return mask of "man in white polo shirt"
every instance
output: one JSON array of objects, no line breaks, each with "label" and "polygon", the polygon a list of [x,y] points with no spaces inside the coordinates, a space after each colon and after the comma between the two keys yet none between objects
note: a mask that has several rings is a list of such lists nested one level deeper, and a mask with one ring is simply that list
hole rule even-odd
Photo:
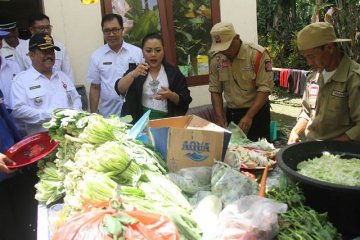
[{"label": "man in white polo shirt", "polygon": [[17,22],[13,19],[9,17],[7,18],[1,18],[0,21],[0,30],[10,32],[7,36],[2,39],[2,47],[0,50],[0,55],[7,59],[14,59],[14,55],[15,49],[21,42],[25,42],[26,41],[21,39],[20,40],[18,31]]},{"label": "man in white polo shirt", "polygon": [[60,51],[59,47],[55,45],[51,36],[44,33],[40,33],[32,36],[29,42],[29,56],[32,62],[32,67],[27,70],[20,73],[16,76],[12,85],[11,97],[12,109],[12,114],[14,118],[24,123],[26,131],[28,135],[40,132],[46,130],[41,126],[44,122],[49,121],[53,110],[59,108],[67,108],[80,110],[82,105],[80,97],[76,90],[74,85],[67,75],[61,71],[54,71],[53,67],[55,63],[55,51]]},{"label": "man in white polo shirt", "polygon": [[89,97],[90,103],[90,112],[98,112],[105,117],[109,117],[111,115],[120,115],[123,102],[123,98],[116,93],[114,87],[116,80],[122,77],[125,72],[131,67],[136,67],[136,65],[142,61],[143,57],[142,50],[135,46],[124,42],[123,37],[123,20],[121,16],[117,14],[108,14],[102,18],[101,26],[104,38],[107,43],[96,50],[93,53],[90,60],[88,71],[87,81],[91,84]]},{"label": "man in white polo shirt", "polygon": [[[20,71],[18,64],[14,61],[10,59],[6,59],[4,56],[0,55],[0,88],[4,95],[3,103],[4,103],[6,108],[10,110],[10,98],[11,86],[13,79]],[[0,30],[0,49],[2,49],[3,39],[5,37],[9,35],[10,34],[9,32]]]},{"label": "man in white polo shirt", "polygon": [[[54,40],[55,45],[59,47],[61,51],[56,51],[55,55],[55,59],[54,70],[61,71],[68,75],[68,76],[74,83],[74,77],[69,58],[67,51],[63,44],[55,39]],[[45,33],[51,35],[52,29],[52,25],[50,25],[50,21],[49,17],[41,13],[40,13],[29,16],[29,30],[32,35],[39,33]],[[20,43],[16,48],[14,53],[14,57],[15,61],[19,64],[21,71],[29,69],[32,65],[31,59],[28,55],[29,51],[29,40]]]}]

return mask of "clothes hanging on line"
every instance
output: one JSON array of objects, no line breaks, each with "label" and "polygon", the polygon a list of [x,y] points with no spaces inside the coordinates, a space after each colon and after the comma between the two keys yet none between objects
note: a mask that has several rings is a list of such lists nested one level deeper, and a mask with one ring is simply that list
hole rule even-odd
[{"label": "clothes hanging on line", "polygon": [[279,72],[279,87],[284,88],[288,90],[288,92],[300,95],[302,95],[304,91],[306,84],[306,77],[309,72],[305,70],[291,69],[273,68],[274,73],[275,72]]}]

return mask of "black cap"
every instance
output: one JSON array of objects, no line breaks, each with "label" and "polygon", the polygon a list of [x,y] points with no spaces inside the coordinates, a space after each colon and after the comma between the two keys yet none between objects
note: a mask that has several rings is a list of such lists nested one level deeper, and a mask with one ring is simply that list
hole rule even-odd
[{"label": "black cap", "polygon": [[40,50],[44,50],[52,48],[58,51],[60,51],[60,48],[54,45],[54,43],[53,39],[49,34],[43,33],[38,33],[40,34],[36,34],[31,37],[29,43],[29,50],[40,49]]},{"label": "black cap", "polygon": [[0,17],[0,30],[5,31],[7,31],[15,29],[17,27],[17,23],[15,19],[12,17]]}]

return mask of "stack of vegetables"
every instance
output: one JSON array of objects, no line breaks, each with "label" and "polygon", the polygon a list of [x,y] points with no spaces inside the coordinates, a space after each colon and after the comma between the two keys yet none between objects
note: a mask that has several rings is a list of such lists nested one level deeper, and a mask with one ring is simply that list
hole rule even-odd
[{"label": "stack of vegetables", "polygon": [[281,175],[279,179],[279,186],[273,188],[267,193],[267,197],[287,204],[289,209],[284,213],[280,213],[279,220],[280,231],[276,239],[283,240],[295,240],[310,239],[333,240],[342,239],[336,228],[329,222],[327,213],[319,213],[304,204],[305,200],[304,196],[300,188],[295,184],[288,181],[284,175]]},{"label": "stack of vegetables", "polygon": [[165,176],[167,172],[163,159],[155,150],[139,141],[128,137],[128,133],[131,126],[118,117],[106,119],[97,114],[90,114],[86,112],[63,109],[54,111],[51,120],[43,125],[49,130],[50,137],[60,143],[56,153],[40,162],[38,175],[40,180],[36,186],[36,199],[44,204],[49,205],[62,198],[64,202],[64,210],[67,216],[72,216],[85,211],[84,206],[96,206],[112,199],[118,199],[131,205],[138,210],[162,215],[167,217],[175,223],[181,236],[186,239],[200,239],[201,233],[190,215],[191,207],[186,197],[182,194],[180,189]]}]

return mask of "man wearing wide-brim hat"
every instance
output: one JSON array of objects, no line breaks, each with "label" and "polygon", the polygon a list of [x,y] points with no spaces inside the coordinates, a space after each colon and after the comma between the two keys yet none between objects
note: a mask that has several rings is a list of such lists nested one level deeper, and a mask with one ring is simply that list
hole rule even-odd
[{"label": "man wearing wide-brim hat", "polygon": [[338,43],[352,41],[349,39],[341,39],[336,37],[333,26],[325,22],[316,22],[305,27],[298,33],[297,40],[298,48],[300,52],[305,58],[309,66],[321,73],[318,80],[319,87],[319,91],[316,102],[315,115],[311,123],[307,128],[308,131],[307,136],[307,140],[322,140],[329,139],[345,141],[350,140],[360,140],[360,106],[359,102],[360,96],[360,65],[351,59],[339,49]]},{"label": "man wearing wide-brim hat", "polygon": [[[265,138],[270,140],[270,106],[268,98],[273,89],[274,85],[272,75],[271,59],[266,49],[256,44],[248,43],[243,42],[235,31],[233,25],[227,22],[221,22],[214,25],[210,33],[212,39],[212,43],[210,51],[213,55],[210,66],[209,90],[211,94],[212,103],[216,117],[216,124],[223,127],[227,127],[228,123],[233,122],[241,128],[250,140],[256,141],[260,138]],[[224,111],[222,93],[226,101],[226,114]]]}]

